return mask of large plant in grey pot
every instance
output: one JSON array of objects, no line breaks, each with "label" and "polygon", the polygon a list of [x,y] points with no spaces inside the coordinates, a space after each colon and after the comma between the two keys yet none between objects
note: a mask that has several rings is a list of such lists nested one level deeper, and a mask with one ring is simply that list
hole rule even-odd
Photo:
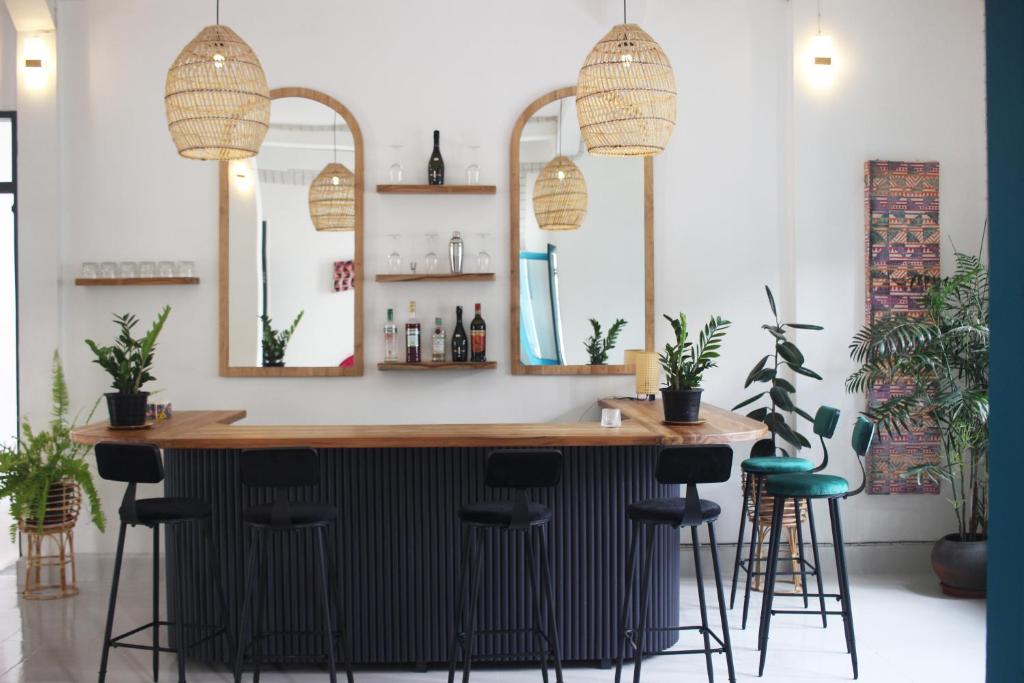
[{"label": "large plant in grey pot", "polygon": [[988,424],[989,288],[988,271],[978,256],[956,252],[956,272],[946,278],[911,276],[926,285],[923,313],[890,315],[868,324],[857,333],[850,346],[851,357],[862,366],[845,381],[848,392],[866,393],[876,382],[898,381],[908,389],[867,407],[866,414],[891,436],[898,436],[919,428],[935,429],[940,436],[941,451],[938,461],[910,468],[904,476],[929,479],[945,486],[958,529],[938,541],[932,552],[932,564],[945,593],[965,597],[982,597],[986,586],[988,507]]},{"label": "large plant in grey pot", "polygon": [[665,319],[672,325],[675,341],[666,344],[663,352],[659,354],[660,363],[666,375],[666,386],[661,389],[666,422],[698,422],[703,376],[708,369],[715,367],[722,341],[731,322],[714,315],[700,332],[696,344],[689,340],[686,315],[680,313],[676,319],[664,314]]},{"label": "large plant in grey pot", "polygon": [[140,426],[144,424],[149,393],[141,390],[144,384],[155,379],[151,373],[153,365],[157,339],[171,310],[170,306],[165,306],[144,335],[140,338],[133,337],[133,330],[140,321],[132,314],[115,315],[113,320],[120,330],[114,343],[109,346],[102,346],[87,338],[86,343],[95,355],[94,362],[100,365],[112,378],[112,388],[116,391],[105,393],[111,426],[118,427]]}]

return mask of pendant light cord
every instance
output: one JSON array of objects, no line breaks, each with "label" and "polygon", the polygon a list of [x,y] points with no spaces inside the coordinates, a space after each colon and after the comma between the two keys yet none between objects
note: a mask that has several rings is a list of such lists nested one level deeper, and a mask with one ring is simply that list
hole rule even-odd
[{"label": "pendant light cord", "polygon": [[623,0],[623,24],[629,23],[627,21],[627,0]]},{"label": "pendant light cord", "polygon": [[557,119],[556,141],[557,149],[557,156],[562,156],[561,137],[561,125],[563,113],[564,98],[559,100],[559,113]]},{"label": "pendant light cord", "polygon": [[335,112],[333,116],[332,123],[332,142],[333,158],[335,165],[337,162],[337,146],[336,142],[337,124],[337,113]]},{"label": "pendant light cord", "polygon": [[821,30],[821,0],[817,0],[817,21],[818,35],[821,35],[822,31]]},{"label": "pendant light cord", "polygon": [[219,19],[219,0],[216,0],[215,7],[216,5],[216,24],[218,25],[220,24]]}]

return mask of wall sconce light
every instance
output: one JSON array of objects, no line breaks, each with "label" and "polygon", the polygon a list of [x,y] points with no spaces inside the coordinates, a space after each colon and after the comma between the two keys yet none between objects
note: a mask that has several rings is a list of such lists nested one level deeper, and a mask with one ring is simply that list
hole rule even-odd
[{"label": "wall sconce light", "polygon": [[821,2],[818,0],[817,27],[817,33],[811,41],[808,57],[808,74],[810,82],[817,88],[827,88],[832,85],[834,69],[833,63],[834,53],[832,38],[822,33],[821,24]]},{"label": "wall sconce light", "polygon": [[48,50],[45,39],[40,36],[31,36],[24,39],[22,52],[25,81],[25,85],[31,89],[39,89],[45,87],[48,79]]},{"label": "wall sconce light", "polygon": [[242,191],[247,192],[252,189],[253,183],[253,168],[250,163],[244,160],[237,160],[230,163],[230,175],[237,188]]}]

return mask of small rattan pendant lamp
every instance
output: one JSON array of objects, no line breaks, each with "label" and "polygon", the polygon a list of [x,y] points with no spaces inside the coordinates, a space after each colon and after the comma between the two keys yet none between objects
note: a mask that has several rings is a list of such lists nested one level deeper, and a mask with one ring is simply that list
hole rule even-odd
[{"label": "small rattan pendant lamp", "polygon": [[668,58],[659,45],[639,25],[626,23],[626,4],[623,0],[623,23],[614,27],[598,42],[587,56],[579,73],[576,91],[577,116],[582,136],[590,154],[600,156],[655,156],[663,151],[675,127],[677,95],[674,73]]},{"label": "small rattan pendant lamp", "polygon": [[559,109],[557,139],[558,155],[543,167],[534,184],[533,197],[533,209],[539,227],[543,230],[557,231],[574,230],[580,228],[587,212],[588,198],[585,180],[581,171],[571,159],[562,154],[561,143],[562,106],[560,101]]},{"label": "small rattan pendant lamp", "polygon": [[270,95],[265,75],[259,60],[250,47],[231,29],[219,23],[219,0],[217,4],[217,24],[206,27],[183,49],[168,70],[165,86],[165,107],[169,130],[180,155],[189,159],[212,160],[232,160],[248,158],[257,154],[268,129],[270,114]]},{"label": "small rattan pendant lamp", "polygon": [[332,121],[332,135],[334,160],[326,165],[310,185],[308,201],[311,219],[317,231],[353,231],[355,227],[355,181],[354,174],[342,164],[337,162],[337,147],[336,142],[337,114]]}]

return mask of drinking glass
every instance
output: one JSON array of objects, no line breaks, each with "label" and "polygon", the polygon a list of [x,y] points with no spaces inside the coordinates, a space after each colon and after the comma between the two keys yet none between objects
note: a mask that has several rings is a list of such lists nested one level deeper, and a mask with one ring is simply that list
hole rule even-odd
[{"label": "drinking glass", "polygon": [[171,261],[160,261],[157,267],[158,276],[163,278],[174,277],[174,272],[175,264]]},{"label": "drinking glass", "polygon": [[398,250],[399,246],[400,235],[393,233],[386,236],[391,240],[391,247],[386,259],[386,263],[389,273],[398,275],[401,271],[402,259]]},{"label": "drinking glass", "polygon": [[152,278],[156,276],[156,263],[151,261],[139,262],[139,278]]},{"label": "drinking glass", "polygon": [[489,272],[491,257],[487,250],[490,233],[486,232],[475,233],[480,239],[479,249],[476,256],[478,272],[483,273]]},{"label": "drinking glass", "polygon": [[94,279],[98,277],[99,271],[99,265],[95,262],[83,262],[81,270],[81,277],[85,279]]},{"label": "drinking glass", "polygon": [[397,144],[399,145],[388,145],[393,151],[393,162],[388,170],[388,178],[390,183],[394,184],[398,184],[402,183],[403,177],[403,168],[400,162],[401,149],[403,149],[403,145]]},{"label": "drinking glass", "polygon": [[100,266],[100,277],[104,279],[112,279],[117,277],[117,264],[114,262],[102,262]]},{"label": "drinking glass", "polygon": [[472,145],[467,147],[470,151],[469,156],[470,162],[465,171],[467,184],[472,185],[476,185],[480,183],[480,168],[477,161],[479,145]]},{"label": "drinking glass", "polygon": [[176,274],[178,277],[191,278],[195,276],[195,264],[191,261],[179,261],[176,265]]},{"label": "drinking glass", "polygon": [[131,261],[123,261],[119,263],[118,272],[118,277],[125,279],[133,279],[138,277],[138,263]]},{"label": "drinking glass", "polygon": [[428,250],[423,259],[424,266],[427,274],[431,274],[436,273],[439,261],[439,258],[436,252],[437,242],[439,235],[436,233],[429,233],[425,235],[427,243]]}]

